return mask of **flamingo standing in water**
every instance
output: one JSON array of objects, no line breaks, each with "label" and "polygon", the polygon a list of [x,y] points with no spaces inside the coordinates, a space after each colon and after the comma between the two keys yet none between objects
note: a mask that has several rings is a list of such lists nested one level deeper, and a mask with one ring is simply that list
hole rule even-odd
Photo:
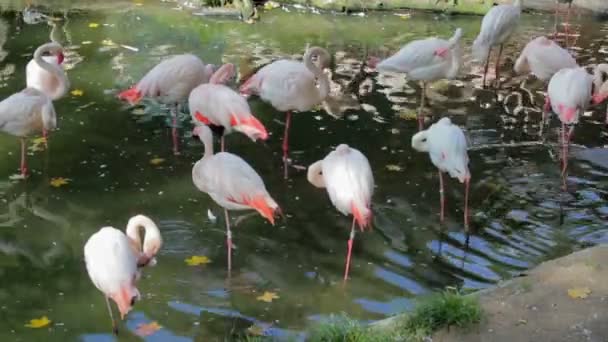
[{"label": "flamingo standing in water", "polygon": [[330,56],[325,49],[318,47],[311,47],[306,52],[302,62],[290,60],[279,60],[265,66],[247,80],[240,88],[241,93],[248,95],[257,94],[265,101],[269,102],[273,107],[282,112],[286,112],[286,117],[283,144],[284,178],[288,177],[287,165],[288,161],[288,137],[292,111],[309,111],[324,101],[328,95],[330,90],[328,76],[323,70],[329,66]]},{"label": "flamingo standing in water", "polygon": [[[62,66],[64,60],[63,49],[61,45],[57,43],[52,42],[43,45],[36,49],[33,59],[26,65],[26,83],[28,88],[35,88],[42,92],[52,100],[56,100],[61,98],[66,95],[70,85],[69,80]],[[51,53],[50,57],[43,55]]]},{"label": "flamingo standing in water", "polygon": [[21,141],[21,160],[20,169],[22,178],[27,175],[26,154],[26,141],[27,137],[40,131],[46,139],[48,131],[56,129],[56,113],[51,99],[39,90],[32,88],[26,88],[20,92],[12,95],[0,102],[0,131],[19,137]]},{"label": "flamingo standing in water", "polygon": [[444,117],[426,130],[419,132],[412,137],[411,145],[416,150],[422,152],[428,152],[432,162],[439,169],[440,193],[440,223],[444,222],[445,199],[444,192],[443,172],[447,172],[451,177],[456,178],[461,182],[465,184],[465,195],[464,222],[465,230],[468,231],[469,224],[468,215],[468,200],[469,186],[471,175],[468,167],[469,159],[467,152],[467,141],[461,128],[453,124],[449,118]]},{"label": "flamingo standing in water", "polygon": [[459,27],[450,39],[446,40],[433,37],[422,40],[417,40],[409,43],[394,55],[378,63],[376,59],[372,58],[370,62],[370,66],[375,67],[382,72],[397,72],[406,73],[409,78],[420,81],[422,90],[421,101],[418,116],[417,114],[419,129],[421,130],[424,122],[424,118],[421,113],[424,107],[425,103],[426,82],[447,78],[452,80],[458,73],[462,63],[462,59],[459,42],[462,35],[462,31]]},{"label": "flamingo standing in water", "polygon": [[159,63],[153,68],[133,87],[120,93],[118,97],[132,104],[138,103],[142,97],[149,97],[154,98],[161,102],[171,105],[173,149],[174,154],[179,154],[178,146],[177,123],[178,110],[179,104],[185,101],[194,88],[203,83],[207,83],[213,73],[214,67],[212,64],[206,65],[197,57],[191,54],[183,54],[174,56]]},{"label": "flamingo standing in water", "polygon": [[573,0],[556,0],[555,3],[555,20],[554,18],[555,25],[554,29],[555,31],[554,36],[557,36],[558,32],[558,25],[559,13],[564,11],[560,9],[561,4],[567,4],[568,6],[566,12],[566,21],[564,24],[565,28],[566,40],[566,46],[568,45],[569,29],[570,13],[572,8],[572,4]]},{"label": "flamingo standing in water", "polygon": [[206,193],[219,205],[224,208],[227,237],[228,259],[228,272],[231,268],[232,236],[229,219],[228,210],[255,210],[274,225],[274,214],[281,211],[278,205],[269,194],[265,187],[264,182],[254,169],[241,158],[228,152],[222,152],[214,154],[213,149],[212,132],[208,126],[202,125],[194,127],[193,135],[198,137],[203,142],[205,150],[204,155],[200,160],[196,162],[192,170],[192,181],[199,190]]},{"label": "flamingo standing in water", "polygon": [[316,162],[309,166],[307,176],[309,182],[319,188],[326,188],[332,203],[336,209],[345,215],[352,214],[353,218],[349,240],[344,277],[344,281],[348,279],[352,248],[355,235],[355,222],[362,231],[372,223],[371,199],[374,188],[374,181],[372,171],[368,159],[359,151],[345,144],[341,144],[335,150],[331,152],[322,160]]},{"label": "flamingo standing in water", "polygon": [[541,36],[530,41],[525,47],[514,65],[514,73],[521,74],[529,72],[533,74],[539,79],[545,82],[549,81],[555,73],[564,68],[574,68],[578,66],[573,56],[565,49],[560,46],[555,42],[543,36]]},{"label": "flamingo standing in water", "polygon": [[499,83],[500,60],[504,45],[516,29],[520,19],[523,0],[515,0],[512,5],[506,4],[494,6],[487,12],[482,21],[481,27],[481,31],[475,40],[472,47],[474,57],[479,61],[485,61],[483,80],[483,87],[486,87],[486,78],[488,70],[491,51],[493,46],[499,45],[499,50],[495,67],[495,78]]},{"label": "flamingo standing in water", "polygon": [[[149,265],[153,267],[156,263],[155,257],[162,245],[162,239],[159,229],[151,219],[143,215],[136,215],[129,220],[126,229],[126,234],[114,227],[104,227],[90,237],[84,247],[84,255],[88,274],[95,287],[104,294],[110,317],[112,321],[113,333],[118,334],[117,325],[112,313],[109,297],[115,302],[123,319],[131,309],[136,300],[141,297],[135,283],[139,280],[140,274],[138,268]],[[145,237],[142,245],[140,234],[142,227],[145,231]]]},{"label": "flamingo standing in water", "polygon": [[189,107],[192,118],[196,124],[204,124],[209,126],[213,132],[218,134],[221,138],[221,151],[224,152],[224,136],[234,131],[240,132],[246,135],[255,142],[258,139],[266,140],[268,136],[266,129],[263,125],[252,113],[247,101],[239,94],[230,88],[222,84],[225,80],[234,76],[235,72],[235,68],[233,64],[225,64],[215,72],[207,84],[202,84],[197,87],[190,93],[189,100]]}]

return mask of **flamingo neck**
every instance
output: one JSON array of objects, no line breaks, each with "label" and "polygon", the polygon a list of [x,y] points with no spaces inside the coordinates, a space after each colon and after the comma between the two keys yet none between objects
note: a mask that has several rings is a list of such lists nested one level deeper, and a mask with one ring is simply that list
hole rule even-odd
[{"label": "flamingo neck", "polygon": [[[66,93],[69,86],[67,78],[61,66],[59,65],[48,63],[43,57],[43,53],[51,50],[52,47],[56,45],[56,43],[47,43],[37,48],[34,54],[34,60],[38,65],[38,66],[52,75],[57,78],[59,86],[53,91],[52,97],[56,99],[62,96]],[[58,57],[58,63],[61,63],[63,57]]]},{"label": "flamingo neck", "polygon": [[205,150],[204,154],[203,159],[211,158],[214,154],[213,145],[213,139],[211,130],[206,126],[200,126],[200,130],[198,135],[200,140],[204,145],[204,150]]},{"label": "flamingo neck", "polygon": [[[160,232],[156,224],[149,218],[143,215],[138,215],[131,218],[128,223],[126,229],[126,234],[132,241],[137,252],[143,252],[146,263],[154,257],[160,248],[162,243],[162,240]],[[144,240],[142,245],[140,231],[142,227],[145,232]]]},{"label": "flamingo neck", "polygon": [[[330,56],[328,52],[324,49],[319,47],[312,47],[307,50],[304,56],[304,63],[308,70],[314,75],[317,82],[317,86],[319,91],[319,95],[321,99],[325,99],[329,93],[329,80],[327,74],[323,70],[324,67],[328,66],[330,60]],[[321,67],[313,62],[313,56],[316,56],[318,63]]]}]

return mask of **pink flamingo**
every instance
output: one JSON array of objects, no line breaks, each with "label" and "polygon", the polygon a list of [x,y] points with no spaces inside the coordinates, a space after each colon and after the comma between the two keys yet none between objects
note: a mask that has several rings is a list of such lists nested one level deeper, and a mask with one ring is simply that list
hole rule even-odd
[{"label": "pink flamingo", "polygon": [[529,72],[535,75],[539,79],[546,82],[550,80],[555,73],[564,68],[574,68],[578,66],[576,61],[568,51],[560,46],[555,42],[543,36],[541,36],[530,41],[526,46],[515,63],[514,70],[517,74],[520,74]]},{"label": "pink flamingo", "polygon": [[371,199],[374,188],[374,181],[372,171],[368,159],[359,151],[345,144],[341,144],[335,150],[331,152],[322,160],[316,162],[309,166],[307,176],[309,182],[319,188],[326,188],[332,203],[336,209],[345,215],[352,214],[353,218],[349,240],[344,276],[344,280],[348,279],[352,248],[355,235],[355,222],[362,231],[372,223]]},{"label": "pink flamingo", "polygon": [[204,155],[200,160],[196,162],[192,170],[192,181],[199,190],[206,193],[219,205],[224,208],[227,235],[228,261],[228,271],[231,270],[232,233],[231,233],[228,210],[255,210],[273,225],[275,212],[281,212],[278,205],[269,194],[265,187],[264,182],[251,166],[238,156],[227,152],[213,153],[212,133],[209,127],[204,125],[194,127],[193,135],[198,137],[203,142],[205,150]]},{"label": "pink flamingo", "polygon": [[414,149],[421,152],[428,152],[432,162],[439,169],[440,193],[440,204],[441,208],[440,217],[440,223],[444,222],[445,199],[444,192],[443,172],[447,172],[451,177],[456,178],[461,182],[465,184],[465,195],[464,222],[465,230],[468,231],[469,224],[468,215],[468,200],[469,186],[471,175],[468,167],[469,159],[467,152],[467,141],[461,128],[453,124],[449,118],[444,117],[424,131],[419,132],[413,136],[411,144]]},{"label": "pink flamingo", "polygon": [[[62,66],[64,60],[63,49],[61,45],[57,43],[52,42],[43,45],[36,49],[33,59],[26,65],[26,83],[28,88],[35,88],[47,95],[52,101],[64,97],[69,89],[69,80]],[[44,56],[45,53],[50,53],[52,56]]]},{"label": "pink flamingo", "polygon": [[329,80],[327,75],[323,70],[329,66],[330,56],[325,49],[318,47],[311,47],[306,52],[302,62],[287,60],[279,60],[265,66],[247,80],[240,88],[241,93],[249,95],[256,94],[269,103],[279,111],[286,112],[286,118],[283,144],[284,178],[288,177],[287,163],[288,159],[288,137],[292,111],[309,111],[321,103],[329,95]]},{"label": "pink flamingo", "polygon": [[[140,275],[139,267],[148,266],[153,266],[157,263],[155,257],[162,245],[162,239],[159,229],[151,219],[143,215],[136,215],[129,220],[126,229],[126,234],[114,227],[104,227],[90,237],[84,247],[84,252],[87,271],[92,283],[104,294],[114,333],[118,333],[117,325],[112,313],[109,298],[113,300],[118,307],[123,320],[134,304],[141,297],[136,285]],[[145,237],[142,245],[140,234],[142,227],[145,231]]]},{"label": "pink flamingo", "polygon": [[235,68],[233,64],[225,64],[215,72],[207,84],[202,84],[197,87],[190,93],[189,100],[189,107],[192,118],[196,124],[203,124],[207,125],[216,133],[221,137],[221,151],[224,152],[224,136],[234,131],[240,132],[246,135],[255,142],[258,139],[266,140],[268,136],[266,129],[263,125],[252,113],[247,101],[239,94],[230,88],[222,84],[225,80],[234,76],[235,72]]},{"label": "pink flamingo", "polygon": [[171,105],[173,149],[174,154],[179,154],[178,147],[177,122],[178,110],[179,104],[185,101],[194,88],[203,83],[207,83],[213,72],[213,65],[206,65],[197,57],[191,54],[183,54],[174,56],[159,63],[146,74],[136,85],[129,89],[118,94],[119,99],[125,100],[132,104],[138,103],[142,97],[149,97],[154,98],[163,103]]},{"label": "pink flamingo", "polygon": [[6,133],[19,137],[21,141],[21,159],[20,170],[23,177],[27,176],[26,153],[26,141],[27,137],[36,133],[41,132],[46,139],[47,132],[56,128],[56,113],[52,101],[45,94],[38,90],[33,88],[26,88],[20,92],[12,95],[0,102],[0,130]]},{"label": "pink flamingo", "polygon": [[435,37],[410,42],[394,55],[380,62],[376,65],[377,61],[374,57],[370,61],[370,66],[375,67],[382,72],[397,72],[406,73],[408,78],[420,81],[422,92],[419,112],[417,116],[418,120],[419,130],[423,128],[424,118],[421,113],[425,104],[426,82],[439,80],[444,78],[451,79],[455,77],[459,72],[462,61],[459,42],[462,35],[462,31],[459,27],[449,40],[440,39]]},{"label": "pink flamingo", "polygon": [[522,0],[515,0],[512,5],[505,4],[492,7],[483,18],[481,26],[481,31],[475,40],[472,47],[474,57],[479,61],[485,61],[483,80],[483,87],[486,87],[486,78],[488,70],[490,54],[493,46],[499,45],[499,50],[495,67],[495,78],[499,83],[500,79],[499,73],[500,67],[500,60],[504,44],[516,29],[520,19],[522,4]]}]

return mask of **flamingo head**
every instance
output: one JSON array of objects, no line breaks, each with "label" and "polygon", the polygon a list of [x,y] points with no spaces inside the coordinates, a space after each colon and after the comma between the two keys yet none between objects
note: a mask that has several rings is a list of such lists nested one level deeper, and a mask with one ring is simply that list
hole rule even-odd
[{"label": "flamingo head", "polygon": [[239,120],[236,116],[232,116],[230,124],[235,130],[240,132],[244,134],[250,138],[254,142],[259,139],[264,140],[268,139],[268,133],[266,129],[262,123],[256,118],[252,115]]},{"label": "flamingo head", "polygon": [[57,59],[57,64],[60,65],[64,62],[65,57],[63,53],[64,51],[63,47],[60,44],[56,43],[49,43],[45,52],[56,57]]},{"label": "flamingo head", "polygon": [[413,137],[412,135],[411,144],[412,148],[413,148],[418,151],[423,152],[428,152],[429,150],[428,137],[428,132],[427,130],[416,133]]}]

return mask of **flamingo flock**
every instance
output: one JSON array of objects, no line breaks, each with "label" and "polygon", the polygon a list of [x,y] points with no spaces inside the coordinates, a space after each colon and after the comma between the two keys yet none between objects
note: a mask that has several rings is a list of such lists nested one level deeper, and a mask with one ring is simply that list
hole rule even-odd
[{"label": "flamingo flock", "polygon": [[[248,96],[255,95],[285,115],[282,149],[284,177],[288,178],[289,156],[289,133],[293,112],[308,112],[323,103],[330,94],[329,69],[331,54],[322,47],[311,47],[305,51],[302,61],[283,59],[272,62],[244,81],[237,90],[226,85],[236,74],[235,66],[229,63],[216,67],[191,54],[173,56],[158,63],[134,85],[118,94],[119,99],[136,105],[144,96],[170,106],[173,152],[179,154],[178,124],[180,108],[188,107],[194,127],[192,133],[204,146],[202,157],[192,167],[192,180],[196,189],[206,194],[225,211],[227,270],[232,270],[233,237],[228,211],[250,210],[256,212],[274,226],[276,214],[282,214],[280,206],[272,197],[259,174],[240,155],[226,152],[225,136],[233,132],[241,132],[253,141],[268,139],[270,134],[260,119],[254,115],[247,101]],[[456,78],[463,63],[461,47],[462,30],[458,28],[448,40],[433,37],[408,43],[394,55],[386,59],[370,58],[369,65],[381,72],[403,73],[410,79],[421,83],[422,94],[418,114],[418,132],[411,137],[411,146],[414,150],[427,153],[439,173],[440,223],[445,221],[444,172],[464,184],[464,229],[469,230],[469,187],[472,176],[469,167],[468,144],[464,130],[444,116],[425,130],[423,116],[427,82]],[[83,248],[86,266],[91,282],[105,297],[114,332],[118,330],[109,299],[116,303],[122,320],[141,296],[136,286],[144,267],[156,265],[156,257],[162,246],[161,232],[152,219],[139,214],[129,220],[125,232],[112,227],[104,227],[90,237]],[[565,185],[569,141],[582,113],[591,105],[602,103],[608,96],[608,82],[604,81],[608,71],[608,64],[596,65],[593,76],[578,65],[569,51],[547,37],[537,37],[528,43],[515,63],[514,71],[519,74],[531,73],[548,85],[541,127],[541,134],[549,111],[555,112],[562,124],[562,173]],[[0,102],[0,130],[21,139],[21,176],[27,177],[26,138],[38,134],[45,136],[58,126],[53,102],[65,97],[69,89],[69,80],[62,66],[64,60],[63,47],[55,42],[39,46],[26,69],[26,88]],[[356,227],[363,231],[373,226],[373,196],[375,185],[372,166],[363,152],[346,144],[339,144],[333,151],[307,168],[307,179],[314,187],[326,189],[330,201],[341,214],[353,216],[346,252],[344,280],[348,280]],[[472,46],[473,56],[485,66],[482,81],[485,88],[492,48],[498,47],[495,75],[498,84],[500,77],[500,61],[504,46],[515,31],[521,15],[522,0],[515,0],[513,4],[496,5],[483,18],[480,32]],[[214,153],[214,135],[220,138],[220,153]],[[142,228],[145,232],[143,243],[140,234]]]}]

